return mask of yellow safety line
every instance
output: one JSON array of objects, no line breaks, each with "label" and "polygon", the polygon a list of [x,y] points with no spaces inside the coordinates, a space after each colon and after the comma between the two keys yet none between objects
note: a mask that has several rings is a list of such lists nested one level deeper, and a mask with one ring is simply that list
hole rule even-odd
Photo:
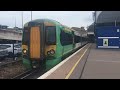
[{"label": "yellow safety line", "polygon": [[84,51],[84,52],[81,57],[80,57],[76,63],[70,71],[69,74],[64,78],[67,79],[68,79],[78,64],[86,52],[90,46]]}]

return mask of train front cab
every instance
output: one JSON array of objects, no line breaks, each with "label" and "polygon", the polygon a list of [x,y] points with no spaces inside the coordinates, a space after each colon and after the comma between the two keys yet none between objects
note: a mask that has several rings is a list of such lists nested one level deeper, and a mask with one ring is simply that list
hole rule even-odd
[{"label": "train front cab", "polygon": [[23,37],[22,44],[23,42],[22,46],[23,54],[22,53],[23,59],[23,63],[25,66],[25,67],[29,69],[36,68],[42,65],[46,64],[46,61],[49,55],[49,58],[51,55],[51,57],[53,56],[54,57],[56,50],[56,29],[55,29],[56,27],[52,24],[48,23],[40,24],[33,22],[31,24],[30,22],[28,26],[24,28]]},{"label": "train front cab", "polygon": [[35,66],[34,65],[35,63],[37,67],[37,63],[40,61],[41,53],[41,43],[39,42],[43,41],[41,39],[41,29],[43,29],[39,26],[28,26],[30,27],[26,27],[24,28],[23,37],[23,42],[22,47],[23,53],[22,51],[23,55],[22,53],[23,57],[23,61],[24,65],[28,68],[34,68]]}]

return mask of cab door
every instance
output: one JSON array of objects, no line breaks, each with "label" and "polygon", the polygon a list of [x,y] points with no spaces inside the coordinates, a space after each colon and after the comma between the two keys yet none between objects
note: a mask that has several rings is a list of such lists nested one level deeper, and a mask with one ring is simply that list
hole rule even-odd
[{"label": "cab door", "polygon": [[37,27],[31,27],[30,34],[30,58],[35,59],[40,59],[40,54],[41,52],[40,47],[41,49],[40,40],[41,42],[40,33],[40,27],[36,26]]}]

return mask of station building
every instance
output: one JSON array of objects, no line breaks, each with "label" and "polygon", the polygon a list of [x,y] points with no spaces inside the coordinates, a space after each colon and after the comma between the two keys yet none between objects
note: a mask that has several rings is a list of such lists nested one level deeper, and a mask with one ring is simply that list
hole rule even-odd
[{"label": "station building", "polygon": [[97,48],[120,48],[120,11],[96,11],[95,14],[95,32],[96,44]]}]

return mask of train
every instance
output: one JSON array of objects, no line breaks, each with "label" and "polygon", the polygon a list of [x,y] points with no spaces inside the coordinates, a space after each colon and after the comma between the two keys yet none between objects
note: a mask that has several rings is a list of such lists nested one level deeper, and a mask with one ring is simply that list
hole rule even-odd
[{"label": "train", "polygon": [[95,41],[95,29],[94,31],[95,27],[93,22],[87,29],[88,37],[88,42],[91,43],[95,43],[96,39]]},{"label": "train", "polygon": [[32,69],[40,67],[44,67],[47,71],[48,70],[61,62],[61,61],[72,53],[79,49],[81,47],[88,43],[88,39],[86,31],[85,33],[80,33],[80,32],[70,28],[62,24],[55,20],[49,19],[37,19],[35,20],[34,20],[27,22],[24,26],[23,34],[22,39],[22,58],[24,66],[28,69]]}]

